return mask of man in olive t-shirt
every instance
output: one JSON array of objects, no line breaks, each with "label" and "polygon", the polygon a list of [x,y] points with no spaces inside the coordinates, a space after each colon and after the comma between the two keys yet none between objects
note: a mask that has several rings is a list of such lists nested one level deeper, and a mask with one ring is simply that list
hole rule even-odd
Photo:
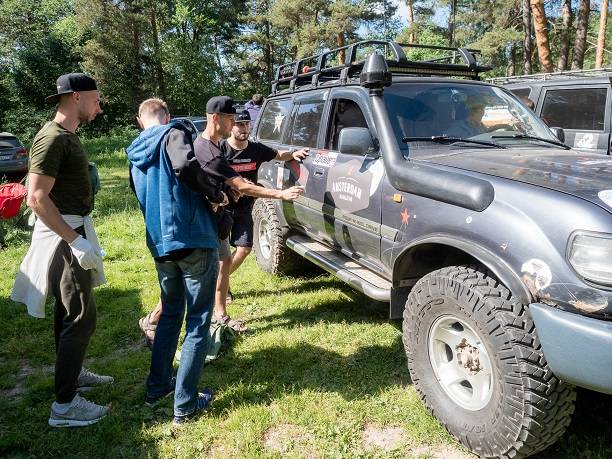
[{"label": "man in olive t-shirt", "polygon": [[93,197],[88,170],[89,162],[78,136],[55,121],[48,121],[35,137],[30,151],[29,166],[29,173],[55,177],[55,183],[49,194],[50,199],[57,208],[60,214],[86,216],[93,210]]},{"label": "man in olive t-shirt", "polygon": [[[88,160],[76,132],[78,125],[91,122],[100,112],[100,97],[95,80],[81,73],[61,75],[57,81],[57,92],[46,99],[58,104],[54,119],[45,124],[36,136],[30,151],[27,202],[38,217],[29,251],[20,268],[22,279],[16,278],[15,287],[24,277],[32,279],[47,278],[46,290],[55,297],[55,317],[54,324],[56,351],[55,380],[55,401],[52,405],[48,424],[55,427],[86,426],[97,422],[108,413],[108,407],[89,402],[77,393],[94,385],[112,383],[112,377],[96,375],[82,367],[86,349],[96,326],[96,307],[92,288],[104,279],[101,252],[89,214],[93,208],[93,193],[88,170]],[[44,308],[40,313],[44,317]]]}]

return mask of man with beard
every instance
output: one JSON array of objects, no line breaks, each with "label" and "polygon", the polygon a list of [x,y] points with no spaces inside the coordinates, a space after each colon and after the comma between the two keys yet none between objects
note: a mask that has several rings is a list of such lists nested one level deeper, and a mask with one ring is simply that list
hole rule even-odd
[{"label": "man with beard", "polygon": [[[249,111],[245,110],[236,114],[235,121],[230,137],[221,143],[221,150],[233,170],[252,183],[256,183],[258,171],[262,163],[273,160],[284,161],[289,161],[293,160],[300,161],[308,155],[308,149],[279,151],[258,142],[249,141],[249,136],[251,132],[251,119]],[[252,250],[253,240],[253,227],[252,210],[256,197],[246,195],[235,202],[230,202],[227,208],[233,218],[233,224],[229,243],[237,249],[232,253],[230,270],[225,275],[229,276],[241,265]],[[220,271],[220,278],[224,276],[224,272]],[[229,285],[229,280],[221,279]],[[239,331],[245,331],[243,326]]]},{"label": "man with beard", "polygon": [[89,171],[89,162],[76,131],[79,125],[91,122],[100,112],[100,97],[95,81],[83,73],[72,73],[58,77],[56,93],[46,99],[59,104],[54,119],[43,126],[36,136],[30,149],[27,203],[38,217],[33,232],[31,246],[22,263],[16,279],[11,298],[27,305],[29,314],[40,318],[44,317],[46,296],[49,291],[55,298],[55,334],[56,354],[55,377],[55,401],[52,405],[49,425],[56,427],[77,427],[96,423],[108,413],[108,407],[89,402],[78,394],[92,386],[114,382],[112,377],[96,375],[82,367],[86,349],[96,326],[96,307],[92,288],[105,282],[101,250],[89,215],[94,206],[94,193]]}]

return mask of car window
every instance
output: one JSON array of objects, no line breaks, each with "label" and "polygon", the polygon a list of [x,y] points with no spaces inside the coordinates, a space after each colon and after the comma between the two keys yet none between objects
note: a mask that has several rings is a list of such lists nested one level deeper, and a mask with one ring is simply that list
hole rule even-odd
[{"label": "car window", "polygon": [[348,99],[338,99],[333,102],[332,115],[330,122],[330,128],[328,132],[326,146],[327,149],[336,150],[338,149],[338,143],[340,132],[343,128],[354,127],[368,127],[362,111],[356,102]]},{"label": "car window", "polygon": [[510,91],[520,98],[528,98],[531,92],[531,88],[517,88],[515,89],[510,89]]},{"label": "car window", "polygon": [[205,120],[197,120],[193,121],[193,123],[196,128],[198,132],[202,132],[205,128]]},{"label": "car window", "polygon": [[289,111],[291,107],[291,99],[272,100],[266,104],[265,108],[260,116],[258,131],[258,138],[265,140],[270,140],[280,142],[283,133],[289,117]]},{"label": "car window", "polygon": [[542,119],[550,126],[559,127],[566,129],[589,130],[604,131],[605,112],[607,88],[582,88],[580,89],[550,89],[546,91],[541,114]]},{"label": "car window", "polygon": [[293,122],[291,132],[289,139],[289,144],[297,146],[314,148],[317,147],[317,141],[321,119],[325,102],[322,101],[301,102],[294,112]]},{"label": "car window", "polygon": [[22,146],[18,139],[14,137],[0,137],[0,148],[3,149],[20,147]]}]

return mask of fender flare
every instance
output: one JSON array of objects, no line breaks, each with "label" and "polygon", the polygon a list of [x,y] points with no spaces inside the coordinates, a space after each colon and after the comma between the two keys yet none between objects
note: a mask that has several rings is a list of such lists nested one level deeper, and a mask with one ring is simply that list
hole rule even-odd
[{"label": "fender flare", "polygon": [[406,253],[424,244],[435,244],[449,246],[461,251],[476,259],[485,266],[510,290],[512,294],[524,304],[530,304],[533,300],[532,296],[528,289],[511,267],[495,254],[483,248],[476,246],[469,241],[449,235],[439,234],[419,238],[403,249],[401,253],[394,262],[393,273],[393,284],[397,286],[396,271],[396,266]]}]

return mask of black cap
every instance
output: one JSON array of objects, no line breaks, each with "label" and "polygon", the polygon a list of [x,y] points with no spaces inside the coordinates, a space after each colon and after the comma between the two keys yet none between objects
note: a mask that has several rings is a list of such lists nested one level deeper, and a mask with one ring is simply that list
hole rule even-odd
[{"label": "black cap", "polygon": [[48,102],[57,102],[61,95],[76,92],[80,92],[97,90],[97,86],[94,79],[82,73],[68,73],[60,76],[57,80],[57,93],[49,96],[45,100]]},{"label": "black cap", "polygon": [[235,123],[248,122],[252,121],[249,112],[246,110],[239,110],[241,111],[237,111],[234,117]]},{"label": "black cap", "polygon": [[212,114],[216,113],[219,114],[235,114],[236,110],[234,106],[234,102],[232,98],[228,96],[217,96],[210,98],[206,105],[206,114]]}]

